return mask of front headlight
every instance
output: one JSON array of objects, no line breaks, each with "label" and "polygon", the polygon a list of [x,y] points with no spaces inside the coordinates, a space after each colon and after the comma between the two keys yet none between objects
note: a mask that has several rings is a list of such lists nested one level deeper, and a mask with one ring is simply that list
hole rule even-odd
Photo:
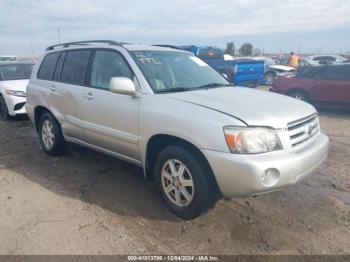
[{"label": "front headlight", "polygon": [[6,93],[9,95],[19,97],[26,97],[26,93],[22,91],[19,91],[6,89]]},{"label": "front headlight", "polygon": [[224,128],[224,133],[227,144],[229,148],[232,153],[245,154],[255,154],[281,150],[282,146],[279,138],[277,134],[274,129],[255,127],[250,128],[240,127],[228,126]]}]

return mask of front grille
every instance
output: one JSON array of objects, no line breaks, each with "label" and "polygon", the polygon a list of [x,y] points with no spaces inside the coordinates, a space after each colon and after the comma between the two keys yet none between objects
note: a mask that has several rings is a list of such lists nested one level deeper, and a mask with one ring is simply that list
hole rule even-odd
[{"label": "front grille", "polygon": [[314,114],[307,117],[292,122],[288,124],[288,128],[287,128],[290,139],[290,140],[292,147],[295,147],[301,145],[312,138],[313,137],[320,132],[319,122],[318,119],[317,114]]}]

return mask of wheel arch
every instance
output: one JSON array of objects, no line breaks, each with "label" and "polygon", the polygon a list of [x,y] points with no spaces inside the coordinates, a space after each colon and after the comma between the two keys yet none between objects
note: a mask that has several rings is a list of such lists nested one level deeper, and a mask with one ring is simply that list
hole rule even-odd
[{"label": "wheel arch", "polygon": [[279,72],[271,69],[267,70],[269,71],[266,71],[264,75],[267,76],[265,75],[272,74],[277,75],[278,73]]},{"label": "wheel arch", "polygon": [[36,108],[35,106],[34,113],[34,124],[37,131],[38,133],[39,129],[39,123],[40,119],[43,114],[48,113],[52,114],[54,117],[54,115],[47,107],[41,106],[37,106]]},{"label": "wheel arch", "polygon": [[221,194],[215,177],[211,167],[208,161],[204,155],[199,148],[192,143],[182,138],[173,135],[163,134],[156,134],[151,137],[148,141],[146,147],[144,159],[144,173],[147,180],[154,181],[154,176],[153,171],[157,156],[162,150],[168,146],[173,146],[171,145],[179,146],[183,148],[191,153],[203,164],[210,183],[215,191],[215,193]]}]

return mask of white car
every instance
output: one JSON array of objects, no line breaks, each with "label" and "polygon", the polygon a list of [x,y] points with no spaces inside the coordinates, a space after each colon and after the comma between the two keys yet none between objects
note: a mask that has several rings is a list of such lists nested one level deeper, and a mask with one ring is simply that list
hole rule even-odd
[{"label": "white car", "polygon": [[26,112],[25,108],[26,98],[26,88],[29,82],[30,75],[32,70],[33,64],[25,63],[0,63],[0,117],[4,120],[8,120],[11,116],[15,116],[19,114],[25,114]]}]

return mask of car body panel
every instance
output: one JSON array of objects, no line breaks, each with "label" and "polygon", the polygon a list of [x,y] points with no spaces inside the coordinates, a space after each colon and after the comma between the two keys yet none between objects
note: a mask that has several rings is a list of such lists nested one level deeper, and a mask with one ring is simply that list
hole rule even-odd
[{"label": "car body panel", "polygon": [[[316,112],[314,108],[306,103],[298,100],[264,91],[235,87],[228,87],[224,88],[220,88],[187,92],[175,93],[167,95],[177,99],[216,110],[242,120],[250,126],[265,126],[275,128],[275,129],[286,128],[287,124],[306,115],[310,115]],[[276,108],[283,108],[283,110],[276,110]],[[284,106],[288,103],[288,107]]]}]

